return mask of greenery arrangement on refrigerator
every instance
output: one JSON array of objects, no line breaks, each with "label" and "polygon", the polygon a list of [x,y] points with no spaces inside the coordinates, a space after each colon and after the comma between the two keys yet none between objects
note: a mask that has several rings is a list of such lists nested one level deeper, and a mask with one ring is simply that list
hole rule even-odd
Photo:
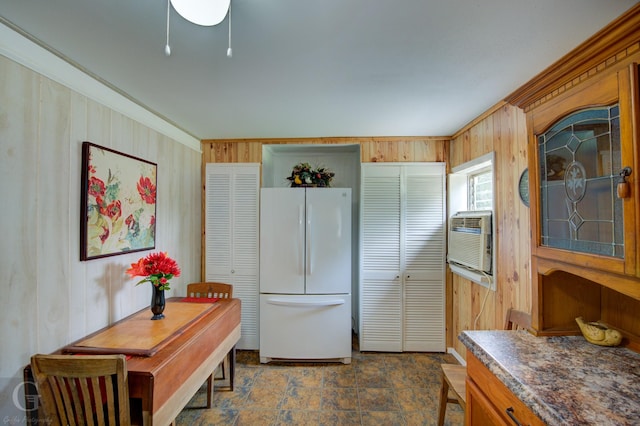
[{"label": "greenery arrangement on refrigerator", "polygon": [[331,187],[331,182],[335,175],[333,172],[324,167],[320,167],[312,168],[309,163],[303,162],[293,167],[291,175],[286,179],[290,181],[291,187]]}]

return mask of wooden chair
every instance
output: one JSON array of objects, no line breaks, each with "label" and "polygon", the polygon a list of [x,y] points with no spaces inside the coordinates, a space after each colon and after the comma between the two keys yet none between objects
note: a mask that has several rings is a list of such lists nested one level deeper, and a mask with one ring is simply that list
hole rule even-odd
[{"label": "wooden chair", "polygon": [[44,355],[38,354],[31,357],[31,367],[46,418],[54,425],[73,425],[77,424],[96,425],[130,425],[129,393],[127,379],[126,359],[124,355],[89,355],[85,356],[67,355]]},{"label": "wooden chair", "polygon": [[[223,300],[227,300],[232,298],[233,286],[229,284],[216,282],[201,282],[197,283],[192,283],[187,285],[187,296],[198,298],[215,298]],[[207,378],[207,408],[211,408],[215,381],[222,381],[226,380],[226,367],[233,368],[230,356],[228,353],[225,358],[218,367],[221,372],[220,378],[215,376],[217,369]],[[229,373],[229,390],[233,391],[233,374]]]},{"label": "wooden chair", "polygon": [[[440,396],[440,401],[438,421],[438,426],[443,426],[446,412],[447,403],[458,403],[464,411],[466,408],[466,366],[455,364],[442,364],[442,380]],[[510,308],[507,313],[504,328],[506,330],[529,330],[531,326],[531,318],[530,314]]]},{"label": "wooden chair", "polygon": [[192,283],[187,285],[187,297],[207,298],[228,299],[232,298],[233,286],[229,284],[216,282],[201,282],[197,283]]},{"label": "wooden chair", "polygon": [[505,321],[504,330],[531,330],[531,315],[522,311],[517,310],[510,308],[507,313]]}]

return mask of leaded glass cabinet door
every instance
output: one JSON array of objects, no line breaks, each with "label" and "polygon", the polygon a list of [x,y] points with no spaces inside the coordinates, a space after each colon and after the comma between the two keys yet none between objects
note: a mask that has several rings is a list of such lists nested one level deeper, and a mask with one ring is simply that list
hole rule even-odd
[{"label": "leaded glass cabinet door", "polygon": [[[580,89],[562,94],[529,113],[532,134],[530,150],[534,158],[530,160],[530,170],[535,170],[536,177],[531,190],[532,206],[532,227],[537,237],[532,248],[532,255],[546,259],[547,270],[566,268],[553,262],[629,275],[637,275],[637,241],[635,226],[637,211],[635,198],[638,191],[634,141],[635,119],[631,87],[638,87],[631,83],[637,74],[623,69],[583,85]],[[628,192],[621,197],[618,192],[618,186],[622,181],[621,172],[626,169],[631,175],[625,179],[629,182]]]},{"label": "leaded glass cabinet door", "polygon": [[610,106],[588,108],[572,113],[556,122],[545,132],[538,136],[540,189],[541,245],[574,251],[620,258],[624,258],[624,235],[622,211],[622,199],[617,197],[617,185],[620,181],[619,173],[622,169],[620,143],[620,109],[617,103]]}]

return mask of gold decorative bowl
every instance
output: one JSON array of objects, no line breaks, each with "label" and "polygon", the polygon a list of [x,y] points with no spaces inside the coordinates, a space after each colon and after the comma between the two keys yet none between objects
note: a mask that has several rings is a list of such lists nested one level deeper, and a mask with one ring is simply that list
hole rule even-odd
[{"label": "gold decorative bowl", "polygon": [[622,335],[618,330],[612,329],[600,322],[585,322],[581,316],[575,319],[585,339],[590,343],[602,346],[616,346],[620,344],[622,340]]}]

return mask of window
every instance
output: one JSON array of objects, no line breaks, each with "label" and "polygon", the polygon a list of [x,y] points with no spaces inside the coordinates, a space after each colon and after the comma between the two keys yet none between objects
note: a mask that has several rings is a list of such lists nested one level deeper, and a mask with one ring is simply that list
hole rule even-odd
[{"label": "window", "polygon": [[493,168],[494,154],[495,153],[491,152],[454,168],[449,176],[448,197],[449,217],[460,211],[485,210],[493,210],[493,197],[494,189]]},{"label": "window", "polygon": [[493,174],[492,169],[490,166],[472,174],[468,175],[468,210],[492,210],[493,204]]}]

